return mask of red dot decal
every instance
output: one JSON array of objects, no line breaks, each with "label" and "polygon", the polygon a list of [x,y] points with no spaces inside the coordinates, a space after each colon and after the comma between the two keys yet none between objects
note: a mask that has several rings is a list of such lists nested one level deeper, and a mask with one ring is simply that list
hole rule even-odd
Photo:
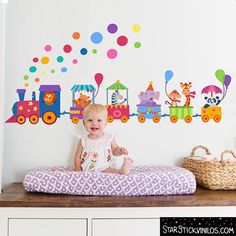
[{"label": "red dot decal", "polygon": [[65,44],[67,45],[64,45],[63,49],[65,53],[70,53],[72,49],[72,48],[69,44]]},{"label": "red dot decal", "polygon": [[120,46],[125,46],[128,42],[128,38],[125,36],[119,36],[117,39],[117,44]]}]

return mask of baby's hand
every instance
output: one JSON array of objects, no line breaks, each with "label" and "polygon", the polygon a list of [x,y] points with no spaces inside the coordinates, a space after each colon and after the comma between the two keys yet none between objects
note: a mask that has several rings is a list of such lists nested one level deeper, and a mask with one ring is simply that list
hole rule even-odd
[{"label": "baby's hand", "polygon": [[120,149],[122,150],[120,150],[122,154],[127,155],[128,155],[128,152],[126,148],[122,147]]},{"label": "baby's hand", "polygon": [[125,154],[123,155],[128,155],[128,152],[126,148],[122,147],[116,147],[114,151],[114,155],[120,155]]}]

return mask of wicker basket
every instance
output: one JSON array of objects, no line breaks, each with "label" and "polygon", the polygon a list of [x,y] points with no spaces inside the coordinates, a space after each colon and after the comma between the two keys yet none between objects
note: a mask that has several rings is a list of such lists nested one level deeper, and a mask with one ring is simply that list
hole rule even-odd
[{"label": "wicker basket", "polygon": [[[214,190],[236,190],[236,161],[227,159],[224,158],[225,154],[231,154],[235,159],[236,157],[233,151],[227,150],[221,153],[220,160],[210,159],[211,152],[205,147],[200,145],[195,147],[194,147],[189,157],[185,157],[183,163],[184,168],[188,169],[195,175],[197,183],[202,186],[209,189]],[[195,151],[198,149],[203,149],[209,157],[205,159],[199,156],[195,156]]]}]

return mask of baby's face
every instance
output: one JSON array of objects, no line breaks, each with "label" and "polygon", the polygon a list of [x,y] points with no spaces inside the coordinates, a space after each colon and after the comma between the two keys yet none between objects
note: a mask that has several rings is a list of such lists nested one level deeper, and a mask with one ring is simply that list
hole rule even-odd
[{"label": "baby's face", "polygon": [[103,132],[107,124],[107,116],[105,112],[96,112],[90,111],[86,116],[83,121],[85,128],[90,135],[94,136],[98,136],[102,135]]}]

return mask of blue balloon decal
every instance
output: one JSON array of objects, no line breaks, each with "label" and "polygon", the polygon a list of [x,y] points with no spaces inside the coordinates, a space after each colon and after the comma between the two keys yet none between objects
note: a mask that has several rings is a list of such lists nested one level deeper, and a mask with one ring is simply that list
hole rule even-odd
[{"label": "blue balloon decal", "polygon": [[171,80],[173,76],[173,72],[171,70],[167,70],[165,73],[165,80],[167,84],[170,80]]}]

